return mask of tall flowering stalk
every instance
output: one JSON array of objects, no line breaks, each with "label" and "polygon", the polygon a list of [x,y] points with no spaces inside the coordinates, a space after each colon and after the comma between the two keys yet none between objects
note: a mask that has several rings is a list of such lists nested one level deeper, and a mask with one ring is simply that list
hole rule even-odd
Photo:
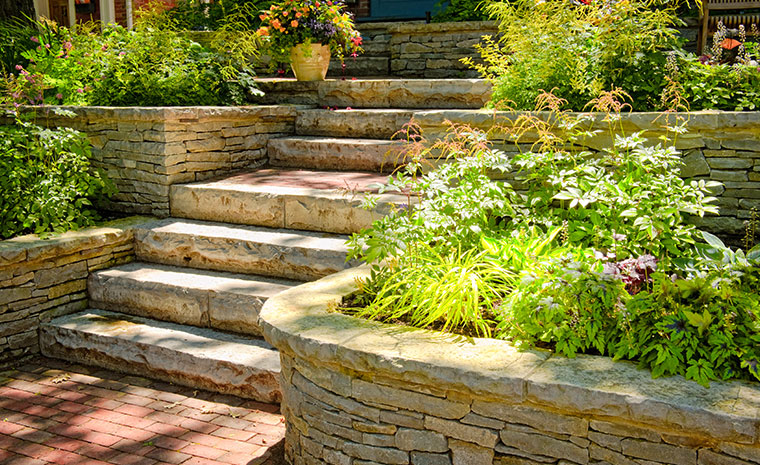
[{"label": "tall flowering stalk", "polygon": [[330,47],[332,55],[343,61],[346,56],[356,57],[361,51],[362,38],[355,28],[351,14],[343,11],[343,3],[330,0],[286,0],[274,4],[260,15],[262,25],[256,34],[265,39],[273,68],[280,64],[289,63],[291,50],[295,45],[319,43]]}]

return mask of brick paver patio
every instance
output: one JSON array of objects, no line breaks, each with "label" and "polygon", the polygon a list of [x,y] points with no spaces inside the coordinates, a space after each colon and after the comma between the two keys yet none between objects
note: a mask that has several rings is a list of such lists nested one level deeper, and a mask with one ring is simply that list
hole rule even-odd
[{"label": "brick paver patio", "polygon": [[277,406],[250,401],[235,397],[200,391],[151,380],[44,358],[39,358],[14,370],[0,373],[0,464],[91,464],[144,465],[167,464],[197,465],[212,464],[281,464],[282,444],[285,427]]}]

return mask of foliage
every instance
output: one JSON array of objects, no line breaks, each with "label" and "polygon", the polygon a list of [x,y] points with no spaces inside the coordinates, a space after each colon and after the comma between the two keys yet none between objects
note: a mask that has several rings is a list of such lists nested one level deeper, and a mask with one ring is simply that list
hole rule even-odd
[{"label": "foliage", "polygon": [[90,165],[90,144],[84,134],[68,128],[46,129],[27,122],[17,121],[11,126],[0,126],[0,217],[0,237],[7,238],[21,234],[65,231],[92,224],[98,217],[90,201],[98,196],[109,195],[114,192],[113,185]]},{"label": "foliage", "polygon": [[229,21],[229,17],[245,14],[245,18],[254,28],[258,28],[260,21],[258,15],[260,11],[268,9],[273,2],[269,0],[218,0],[211,3],[207,3],[196,0],[181,0],[176,2],[174,6],[165,13],[174,24],[175,28],[179,30],[200,31],[216,31],[222,29]]},{"label": "foliage", "polygon": [[432,18],[432,22],[449,22],[472,21],[486,21],[490,19],[489,13],[485,11],[485,4],[483,0],[440,0],[436,5],[437,9]]},{"label": "foliage", "polygon": [[258,36],[265,38],[268,52],[272,58],[272,66],[290,62],[290,50],[296,45],[318,43],[329,46],[332,53],[342,61],[346,55],[356,57],[361,51],[362,38],[354,26],[353,20],[350,14],[342,11],[344,6],[341,2],[329,0],[284,0],[270,6],[260,17],[262,25],[258,30]]},{"label": "foliage", "polygon": [[666,53],[677,45],[677,31],[673,28],[680,23],[672,7],[651,8],[643,1],[581,3],[575,6],[567,2],[550,2],[534,0],[517,0],[510,2],[498,2],[490,4],[487,10],[498,18],[503,39],[499,42],[492,40],[477,48],[481,52],[486,64],[475,64],[471,59],[466,61],[494,84],[492,101],[498,105],[524,110],[531,109],[537,97],[546,89],[565,100],[567,108],[582,110],[587,102],[605,90],[622,89],[632,97],[634,110],[656,108],[665,82],[665,67]]},{"label": "foliage", "polygon": [[641,366],[650,368],[654,376],[679,374],[706,385],[710,380],[753,377],[760,380],[758,365],[760,361],[760,297],[757,292],[760,275],[760,261],[751,266],[729,273],[720,269],[706,275],[674,280],[663,273],[655,274],[651,291],[633,296],[627,305],[628,319],[619,332],[613,354],[618,358],[638,359]]},{"label": "foliage", "polygon": [[41,44],[23,55],[31,62],[27,67],[20,67],[20,75],[9,79],[6,83],[10,98],[17,103],[125,106],[212,105],[243,102],[246,94],[254,91],[252,73],[244,67],[235,68],[237,72],[233,77],[225,74],[231,64],[193,42],[172,31],[139,28],[129,31],[117,25],[107,25],[101,32],[93,25],[75,31],[49,24],[42,24],[40,34],[34,38]]},{"label": "foliage", "polygon": [[26,66],[27,62],[22,55],[26,51],[34,48],[37,44],[31,40],[37,34],[37,30],[29,20],[14,18],[0,20],[0,75],[6,75],[17,72],[16,65]]},{"label": "foliage", "polygon": [[760,67],[757,62],[753,64],[747,63],[725,64],[717,63],[712,64],[704,63],[692,56],[684,56],[680,59],[682,72],[678,76],[684,91],[684,98],[689,101],[692,108],[737,111],[754,111],[760,109]]},{"label": "foliage", "polygon": [[[671,136],[654,145],[638,133],[627,135],[621,130],[619,111],[625,108],[614,93],[604,93],[592,102],[595,109],[607,112],[605,117],[557,112],[564,102],[551,95],[542,95],[542,104],[553,112],[523,115],[505,123],[497,121],[488,133],[473,128],[452,125],[446,135],[432,144],[409,130],[405,167],[379,189],[408,195],[409,200],[370,228],[352,236],[349,245],[351,256],[371,263],[372,274],[344,311],[382,321],[510,340],[521,346],[539,345],[571,357],[583,352],[635,360],[652,370],[653,376],[679,374],[705,385],[711,380],[760,377],[757,365],[760,358],[760,245],[747,253],[729,249],[716,237],[698,230],[687,222],[687,216],[718,212],[709,191],[716,185],[702,181],[686,182],[679,177],[680,157],[672,141],[684,130],[678,119],[668,127]],[[531,150],[511,157],[493,146],[493,140],[514,142],[517,150],[528,135],[538,139]],[[577,148],[607,140],[600,151],[594,153]],[[609,132],[598,131],[600,119],[609,125]],[[370,197],[368,207],[379,201]]]}]

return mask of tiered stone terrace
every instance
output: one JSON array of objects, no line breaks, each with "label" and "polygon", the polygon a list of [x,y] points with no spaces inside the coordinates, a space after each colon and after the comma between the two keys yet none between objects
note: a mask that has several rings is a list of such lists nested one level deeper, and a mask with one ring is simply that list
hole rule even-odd
[{"label": "tiered stone terrace", "polygon": [[[757,386],[739,383],[715,384],[710,391],[677,379],[651,381],[648,376],[604,358],[584,366],[585,357],[568,363],[544,354],[521,354],[497,341],[432,345],[417,333],[402,332],[323,313],[327,306],[352,289],[354,271],[305,287],[301,285],[358,265],[346,260],[346,236],[415,199],[393,194],[377,195],[376,209],[364,210],[360,203],[397,163],[398,146],[387,139],[413,117],[426,135],[440,134],[448,120],[481,126],[508,115],[478,110],[488,98],[489,85],[475,79],[419,80],[379,79],[309,83],[273,79],[260,82],[270,106],[235,109],[153,109],[140,116],[145,109],[82,110],[70,124],[87,131],[97,146],[96,155],[128,196],[115,199],[121,211],[146,212],[165,218],[132,220],[47,241],[29,237],[0,242],[0,346],[7,361],[39,350],[50,356],[269,403],[284,400],[288,420],[287,457],[294,463],[371,464],[483,464],[746,465],[760,462]],[[758,113],[701,113],[692,115],[696,131],[678,142],[686,155],[685,177],[725,180],[721,200],[730,216],[710,220],[715,231],[736,234],[757,198],[760,140]],[[626,127],[659,131],[650,115],[629,115]],[[101,125],[88,114],[109,115]],[[589,148],[598,150],[601,139],[589,141]],[[132,111],[124,125],[117,120]]]}]

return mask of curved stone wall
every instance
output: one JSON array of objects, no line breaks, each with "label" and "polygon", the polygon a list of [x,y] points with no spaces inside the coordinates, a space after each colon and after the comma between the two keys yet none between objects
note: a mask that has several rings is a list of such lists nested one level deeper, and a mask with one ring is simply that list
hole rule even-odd
[{"label": "curved stone wall", "polygon": [[519,352],[504,341],[457,337],[361,320],[330,311],[342,297],[356,290],[355,279],[369,274],[367,268],[355,268],[291,289],[269,300],[262,309],[260,322],[267,340],[281,351],[282,368],[283,412],[287,420],[286,457],[290,464],[371,465],[375,464],[460,465],[594,464],[599,465],[748,465],[760,463],[760,386],[756,383],[714,383],[707,389],[678,377],[652,379],[649,371],[639,370],[632,364],[595,356],[580,356],[572,360],[540,351]]}]

